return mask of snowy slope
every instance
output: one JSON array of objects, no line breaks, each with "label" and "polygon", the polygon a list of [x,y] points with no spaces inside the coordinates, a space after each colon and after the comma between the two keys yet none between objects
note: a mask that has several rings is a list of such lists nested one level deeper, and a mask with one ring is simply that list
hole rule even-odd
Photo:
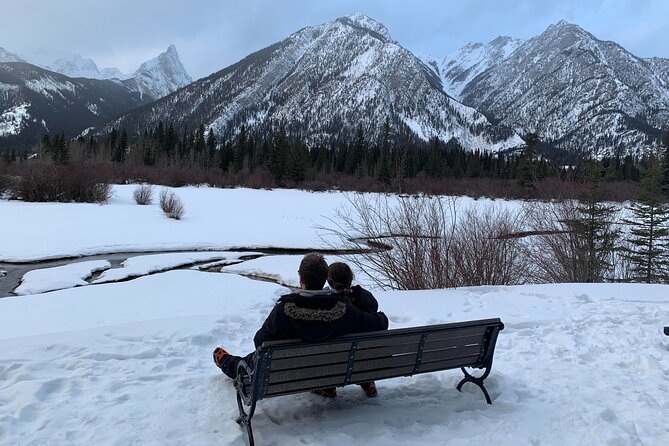
[{"label": "snowy slope", "polygon": [[544,33],[523,43],[508,57],[481,74],[468,83],[460,95],[462,101],[500,120],[520,133],[537,132],[541,138],[552,141],[567,149],[593,154],[604,154],[614,152],[630,153],[650,144],[669,119],[669,86],[649,63],[631,54],[614,42],[601,41],[577,26],[563,21],[549,27]]},{"label": "snowy slope", "polygon": [[353,133],[358,124],[362,124],[370,140],[375,141],[387,116],[395,133],[405,132],[424,142],[434,135],[446,141],[456,137],[464,147],[487,149],[516,146],[522,143],[518,136],[506,128],[491,125],[482,114],[457,102],[444,93],[439,80],[432,70],[410,52],[392,40],[385,26],[361,14],[354,14],[317,26],[305,28],[221,71],[196,82],[152,105],[133,111],[108,125],[126,128],[131,135],[137,135],[161,121],[171,123],[177,128],[195,128],[201,123],[219,132],[238,129],[242,125],[268,131],[282,123],[289,123],[288,130],[301,133],[309,142],[328,141]]},{"label": "snowy slope", "polygon": [[[468,383],[460,394],[455,388],[462,372],[455,370],[378,382],[379,397],[368,400],[356,386],[340,389],[338,398],[329,401],[308,393],[260,401],[253,423],[257,444],[366,445],[372,446],[427,444],[460,445],[666,445],[669,429],[663,414],[669,412],[669,337],[662,335],[662,326],[669,325],[669,286],[628,284],[550,284],[525,286],[493,286],[413,292],[375,292],[381,308],[389,317],[391,329],[500,316],[506,326],[498,341],[492,373],[485,381],[494,403],[489,407],[478,389]],[[234,421],[237,412],[232,383],[213,366],[211,351],[220,344],[236,354],[246,354],[252,347],[252,337],[286,287],[237,275],[257,271],[293,284],[299,256],[267,256],[226,268],[226,273],[181,270],[159,273],[123,282],[84,286],[41,294],[0,298],[0,445],[113,445],[244,445],[244,434]],[[344,194],[236,189],[184,188],[177,190],[187,209],[186,219],[177,222],[163,217],[155,206],[138,206],[132,202],[132,186],[115,186],[116,196],[109,205],[19,203],[0,200],[0,213],[16,231],[0,231],[1,258],[26,259],[129,249],[173,249],[197,244],[209,247],[253,241],[271,246],[313,247],[319,226],[343,201]],[[119,277],[147,273],[188,260],[207,261],[224,255],[238,261],[239,253],[174,253],[157,256],[137,256],[118,269]],[[66,286],[84,285],[80,279],[109,266],[106,262],[74,262],[56,273]],[[53,270],[32,275],[26,282],[34,290],[50,288],[56,278]],[[464,198],[459,205],[482,204]]]},{"label": "snowy slope", "polygon": [[0,136],[17,135],[30,123],[30,115],[27,110],[30,106],[30,103],[23,103],[4,110],[0,115]]},{"label": "snowy slope", "polygon": [[125,80],[123,83],[133,90],[139,92],[143,95],[147,95],[154,99],[159,99],[192,82],[192,78],[187,73],[180,60],[175,45],[170,45],[167,50],[156,57],[142,64],[135,72],[130,79]]},{"label": "snowy slope", "polygon": [[669,88],[669,59],[665,58],[656,58],[650,58],[644,59],[651,67],[655,74],[661,81],[665,87]]},{"label": "snowy slope", "polygon": [[20,57],[8,51],[1,47],[0,48],[0,63],[11,62],[25,62]]},{"label": "snowy slope", "polygon": [[43,68],[63,74],[69,77],[81,77],[95,79],[124,79],[130,77],[114,67],[100,69],[94,61],[77,53],[74,53],[58,59]]},{"label": "snowy slope", "polygon": [[485,44],[478,42],[468,44],[462,48],[446,56],[441,62],[439,72],[446,92],[459,99],[463,89],[477,76],[486,70],[500,63],[507,58],[524,42],[507,36],[501,36]]},{"label": "snowy slope", "polygon": [[137,93],[114,81],[68,77],[27,63],[12,62],[0,64],[0,148],[8,137],[13,137],[7,142],[15,147],[31,146],[37,142],[40,137],[49,132],[57,133],[63,131],[69,137],[73,137],[86,128],[104,123],[123,112],[145,103]]},{"label": "snowy slope", "polygon": [[[486,382],[494,403],[489,407],[477,387],[467,384],[460,393],[454,388],[462,374],[456,370],[378,382],[379,397],[367,400],[356,385],[340,390],[336,400],[326,400],[308,393],[261,401],[253,421],[257,444],[351,445],[476,444],[514,445],[523,444],[561,445],[666,444],[669,428],[662,415],[669,410],[666,393],[669,364],[669,339],[660,333],[669,311],[667,286],[577,284],[512,287],[485,287],[438,291],[376,293],[381,309],[387,313],[393,328],[500,316],[506,325],[498,341],[493,371]],[[175,271],[111,285],[100,285],[31,296],[0,299],[0,444],[137,444],[244,445],[243,432],[234,421],[237,412],[232,383],[213,366],[211,351],[219,344],[240,355],[251,350],[253,335],[284,288],[230,274]]]}]

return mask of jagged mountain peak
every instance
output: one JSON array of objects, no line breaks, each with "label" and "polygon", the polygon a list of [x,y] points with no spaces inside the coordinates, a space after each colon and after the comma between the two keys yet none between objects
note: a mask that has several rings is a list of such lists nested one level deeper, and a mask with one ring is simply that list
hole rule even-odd
[{"label": "jagged mountain peak", "polygon": [[97,79],[102,78],[97,65],[92,59],[84,57],[80,53],[75,53],[55,60],[52,64],[44,68],[72,77],[83,77]]},{"label": "jagged mountain peak", "polygon": [[533,39],[544,42],[548,45],[555,47],[566,48],[585,43],[589,45],[600,41],[596,37],[576,24],[561,20],[560,22],[551,25],[541,34]]},{"label": "jagged mountain peak", "polygon": [[135,72],[132,78],[123,82],[130,88],[134,90],[139,91],[142,95],[146,94],[155,99],[160,98],[192,82],[192,79],[180,61],[176,46],[170,43],[166,51],[151,59],[143,63]]},{"label": "jagged mountain peak", "polygon": [[196,82],[152,104],[127,114],[106,127],[126,128],[131,136],[138,135],[161,122],[192,129],[202,124],[218,133],[233,134],[243,125],[266,134],[283,124],[292,133],[299,134],[309,143],[335,143],[354,135],[358,125],[363,126],[370,141],[377,141],[385,120],[389,119],[396,135],[406,141],[427,141],[434,136],[444,141],[457,140],[465,148],[487,150],[514,147],[523,143],[519,137],[507,128],[492,125],[482,114],[457,102],[444,93],[438,78],[420,59],[391,39],[384,26],[363,15],[353,15],[301,30],[286,38],[250,55],[235,64]]},{"label": "jagged mountain peak", "polygon": [[662,64],[640,59],[613,42],[600,40],[579,26],[563,21],[548,27],[541,35],[531,38],[520,46],[507,58],[469,81],[458,97],[464,102],[522,133],[535,130],[542,138],[570,151],[594,154],[629,152],[652,143],[659,130],[669,119],[669,88],[662,78]]},{"label": "jagged mountain peak", "polygon": [[135,71],[134,75],[136,75],[153,70],[157,67],[168,69],[178,69],[182,74],[184,73],[189,77],[179,58],[177,50],[174,44],[170,44],[167,49],[167,50],[155,57],[145,62]]},{"label": "jagged mountain peak", "polygon": [[23,62],[25,61],[18,56],[8,51],[1,47],[0,48],[0,63],[9,62]]},{"label": "jagged mountain peak", "polygon": [[339,18],[336,20],[342,23],[370,31],[379,35],[388,40],[392,40],[391,36],[385,25],[377,21],[362,13],[356,12]]},{"label": "jagged mountain peak", "polygon": [[472,42],[446,56],[441,62],[439,71],[444,89],[449,94],[458,99],[464,87],[477,76],[493,66],[499,64],[517,49],[524,41],[507,36],[499,36],[486,44],[479,42]]}]

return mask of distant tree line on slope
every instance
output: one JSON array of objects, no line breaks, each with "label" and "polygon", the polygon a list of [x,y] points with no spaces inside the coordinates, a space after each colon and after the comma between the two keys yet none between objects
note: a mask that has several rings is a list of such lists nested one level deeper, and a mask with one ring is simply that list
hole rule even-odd
[{"label": "distant tree line on slope", "polygon": [[[132,142],[125,130],[112,129],[105,137],[98,140],[92,137],[69,140],[61,133],[51,137],[45,135],[37,149],[37,161],[55,165],[108,163],[106,171],[111,180],[122,181],[145,180],[158,177],[152,171],[169,171],[174,178],[173,185],[201,182],[224,186],[330,188],[400,192],[460,192],[460,190],[439,187],[444,184],[474,184],[478,180],[491,180],[509,190],[496,196],[515,198],[562,198],[573,196],[564,185],[584,183],[591,165],[599,165],[602,178],[609,183],[621,182],[639,184],[641,170],[648,160],[645,156],[612,156],[596,160],[580,158],[565,165],[563,160],[545,156],[552,151],[550,145],[541,141],[539,135],[531,133],[525,136],[526,145],[515,150],[493,152],[489,150],[465,150],[455,138],[445,142],[435,138],[424,144],[396,145],[387,119],[378,141],[370,141],[362,125],[357,125],[354,138],[326,145],[318,144],[310,146],[297,134],[288,134],[284,125],[263,133],[249,130],[243,124],[235,135],[219,135],[201,125],[194,131],[177,131],[173,125],[160,123]],[[9,151],[1,158],[5,166],[35,161]],[[665,169],[669,168],[669,155],[665,152],[661,161]],[[554,190],[539,190],[543,184],[551,184]],[[478,194],[495,196],[495,191],[488,190]]]}]

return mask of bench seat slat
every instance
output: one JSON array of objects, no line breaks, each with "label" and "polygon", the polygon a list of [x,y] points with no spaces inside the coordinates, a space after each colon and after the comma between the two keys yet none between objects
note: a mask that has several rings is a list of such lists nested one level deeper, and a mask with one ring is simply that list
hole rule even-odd
[{"label": "bench seat slat", "polygon": [[479,345],[483,339],[482,335],[470,336],[457,337],[450,339],[442,339],[434,340],[426,339],[424,346],[424,350],[435,350],[454,347],[462,347],[472,345]]},{"label": "bench seat slat", "polygon": [[342,382],[345,377],[348,366],[348,362],[343,362],[336,364],[324,365],[306,368],[292,369],[274,372],[270,373],[270,384],[280,383],[284,382],[309,379],[319,377],[325,377],[333,375],[337,375],[342,376]]},{"label": "bench seat slat", "polygon": [[415,334],[411,335],[404,335],[381,337],[377,339],[363,340],[359,342],[357,346],[358,350],[366,349],[371,348],[384,347],[390,345],[415,344],[417,345],[421,339],[421,334]]},{"label": "bench seat slat", "polygon": [[350,382],[357,383],[388,378],[406,376],[412,374],[414,368],[414,364],[392,368],[388,368],[380,370],[365,371],[352,374]]},{"label": "bench seat slat", "polygon": [[475,365],[478,361],[480,355],[470,355],[472,356],[463,357],[454,359],[442,360],[427,362],[422,362],[418,371],[418,373],[422,373],[434,371],[446,370],[450,369],[470,366]]},{"label": "bench seat slat", "polygon": [[382,347],[369,348],[365,349],[357,349],[355,355],[356,361],[361,360],[378,358],[418,352],[418,343],[414,343],[412,344],[408,344],[390,345]]},{"label": "bench seat slat", "polygon": [[349,353],[348,351],[327,354],[300,356],[293,357],[282,359],[275,359],[273,358],[269,369],[273,372],[282,370],[307,367],[337,363],[342,362],[347,362]]},{"label": "bench seat slat", "polygon": [[370,370],[392,368],[402,366],[415,365],[416,359],[416,353],[404,355],[387,357],[378,359],[359,361],[355,360],[353,367],[353,373],[355,373]]},{"label": "bench seat slat", "polygon": [[344,376],[334,376],[308,380],[287,382],[270,385],[267,389],[266,396],[275,396],[281,394],[285,394],[302,392],[310,390],[322,389],[322,388],[339,386],[343,385],[344,380]]},{"label": "bench seat slat", "polygon": [[435,331],[427,334],[426,340],[434,341],[442,339],[447,339],[459,337],[472,336],[483,336],[487,328],[486,326],[473,326],[471,327],[464,327],[451,330],[445,330]]},{"label": "bench seat slat", "polygon": [[422,362],[430,362],[474,356],[478,357],[480,353],[481,349],[480,345],[473,345],[475,346],[462,347],[458,347],[428,351],[423,351]]},{"label": "bench seat slat", "polygon": [[347,351],[349,351],[352,343],[350,342],[342,342],[331,344],[319,345],[321,344],[296,347],[283,347],[285,348],[277,347],[273,348],[272,356],[273,360],[285,358],[302,357],[310,355],[317,355]]}]

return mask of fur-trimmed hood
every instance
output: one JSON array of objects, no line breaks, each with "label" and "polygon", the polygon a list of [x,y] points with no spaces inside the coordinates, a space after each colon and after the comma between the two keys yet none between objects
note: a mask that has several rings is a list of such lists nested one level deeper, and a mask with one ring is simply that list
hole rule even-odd
[{"label": "fur-trimmed hood", "polygon": [[343,317],[346,312],[346,304],[342,302],[338,302],[330,308],[320,309],[322,308],[312,308],[300,307],[294,303],[290,302],[284,304],[284,311],[287,316],[293,319],[308,321],[333,322]]},{"label": "fur-trimmed hood", "polygon": [[343,334],[356,332],[382,330],[388,328],[388,321],[384,313],[368,313],[357,308],[342,296],[329,290],[315,291],[300,290],[281,297],[254,339],[256,347],[260,346],[264,341],[283,339],[294,339],[298,338],[308,342],[320,342]]}]

